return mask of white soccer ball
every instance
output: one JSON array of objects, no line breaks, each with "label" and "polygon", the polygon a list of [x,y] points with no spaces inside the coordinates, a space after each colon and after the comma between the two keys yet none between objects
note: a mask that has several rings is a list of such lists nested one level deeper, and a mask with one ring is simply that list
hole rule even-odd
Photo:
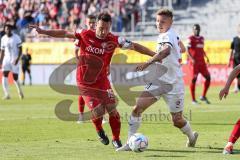
[{"label": "white soccer ball", "polygon": [[132,151],[137,152],[142,152],[147,149],[148,145],[148,141],[147,137],[140,133],[135,133],[135,134],[131,136],[128,142],[129,143],[129,147],[130,147]]}]

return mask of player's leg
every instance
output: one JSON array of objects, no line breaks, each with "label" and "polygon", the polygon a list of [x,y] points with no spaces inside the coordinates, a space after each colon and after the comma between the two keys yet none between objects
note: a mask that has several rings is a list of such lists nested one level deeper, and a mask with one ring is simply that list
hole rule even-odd
[{"label": "player's leg", "polygon": [[13,73],[13,75],[14,83],[17,89],[20,100],[21,99],[25,98],[24,97],[20,84],[18,80],[18,74],[17,73]]},{"label": "player's leg", "polygon": [[22,66],[22,85],[25,85],[25,76],[26,70],[24,66]]},{"label": "player's leg", "polygon": [[181,130],[181,132],[187,136],[187,142],[186,146],[189,147],[194,147],[197,140],[198,136],[197,132],[193,132],[190,125],[189,121],[186,120],[183,116],[182,111],[183,113],[184,103],[184,93],[181,93],[177,94],[167,94],[163,95],[163,97],[169,108],[172,118],[173,125]]},{"label": "player's leg", "polygon": [[135,134],[140,126],[141,122],[141,114],[149,107],[157,101],[157,98],[149,92],[148,91],[144,91],[137,100],[136,105],[135,105],[130,117],[129,123],[128,135],[128,139],[126,144],[125,144],[120,148],[115,151],[129,151],[131,150],[128,143],[129,138],[134,134]]},{"label": "player's leg", "polygon": [[239,118],[236,124],[235,124],[230,136],[228,142],[225,147],[223,151],[223,154],[232,154],[233,152],[233,146],[240,136],[240,120]]},{"label": "player's leg", "polygon": [[83,120],[83,116],[84,110],[85,102],[82,96],[80,95],[78,98],[78,103],[79,117],[79,121],[78,119],[77,123],[81,123],[85,120]]},{"label": "player's leg", "polygon": [[210,103],[206,96],[208,90],[210,86],[211,78],[211,77],[206,65],[202,66],[200,71],[203,76],[205,79],[204,86],[203,90],[202,95],[200,98],[201,101],[205,101],[207,104],[211,104]]},{"label": "player's leg", "polygon": [[194,66],[192,66],[192,75],[190,87],[190,91],[192,99],[192,104],[199,104],[197,101],[195,97],[195,93],[196,83],[198,75],[199,72],[198,67]]},{"label": "player's leg", "polygon": [[4,92],[4,96],[3,99],[10,99],[10,97],[8,87],[8,79],[9,71],[3,71],[2,75],[3,73],[2,82],[2,87]]},{"label": "player's leg", "polygon": [[13,75],[14,83],[17,89],[20,100],[21,99],[25,98],[24,97],[20,84],[18,80],[19,70],[19,65],[14,65],[12,64],[11,66]]},{"label": "player's leg", "polygon": [[29,78],[29,85],[32,85],[32,79],[30,67],[29,65],[26,70],[28,74]]}]

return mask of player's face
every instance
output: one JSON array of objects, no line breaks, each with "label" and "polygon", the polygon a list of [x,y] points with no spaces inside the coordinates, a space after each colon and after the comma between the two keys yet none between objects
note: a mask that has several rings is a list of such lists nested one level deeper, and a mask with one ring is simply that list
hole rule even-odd
[{"label": "player's face", "polygon": [[9,36],[11,36],[11,28],[8,26],[6,26],[5,29],[5,33]]},{"label": "player's face", "polygon": [[91,29],[94,30],[96,26],[96,20],[95,19],[91,19],[87,18],[86,21],[87,29]]},{"label": "player's face", "polygon": [[194,26],[193,29],[193,33],[195,36],[199,36],[200,34],[200,27],[198,26]]},{"label": "player's face", "polygon": [[172,18],[164,15],[157,15],[156,20],[156,24],[157,28],[160,33],[164,33],[167,32],[170,27],[171,27],[172,23]]},{"label": "player's face", "polygon": [[102,39],[106,38],[106,37],[108,34],[110,30],[111,24],[111,22],[105,22],[101,20],[100,19],[97,23],[96,28],[96,33],[97,37],[98,37]]}]

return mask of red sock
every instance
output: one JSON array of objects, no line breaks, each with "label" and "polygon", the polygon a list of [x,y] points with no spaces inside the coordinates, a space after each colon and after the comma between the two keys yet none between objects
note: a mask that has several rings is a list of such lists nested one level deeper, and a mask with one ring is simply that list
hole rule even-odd
[{"label": "red sock", "polygon": [[236,124],[235,124],[231,134],[229,138],[229,142],[232,142],[234,144],[240,136],[240,120],[239,118]]},{"label": "red sock", "polygon": [[203,91],[202,96],[205,97],[210,85],[210,80],[206,80],[204,83],[204,87]]},{"label": "red sock", "polygon": [[92,119],[92,121],[95,127],[97,132],[98,132],[103,129],[102,126],[102,119],[103,119],[101,116],[100,118],[94,119]]},{"label": "red sock", "polygon": [[111,127],[112,130],[113,140],[119,140],[120,138],[120,133],[121,125],[120,116],[118,112],[116,112],[116,114],[109,116],[109,123]]},{"label": "red sock", "polygon": [[190,85],[190,89],[192,100],[193,101],[197,100],[195,98],[195,89],[196,83],[193,83],[193,81]]},{"label": "red sock", "polygon": [[84,108],[85,104],[84,100],[82,96],[79,96],[78,99],[78,105],[79,113],[83,113],[84,112]]}]

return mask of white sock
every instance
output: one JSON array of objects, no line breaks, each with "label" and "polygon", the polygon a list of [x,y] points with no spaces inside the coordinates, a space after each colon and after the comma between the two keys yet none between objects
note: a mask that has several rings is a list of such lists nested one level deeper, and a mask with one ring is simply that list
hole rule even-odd
[{"label": "white sock", "polygon": [[22,92],[19,82],[14,80],[14,83],[17,88],[18,94],[22,93]]},{"label": "white sock", "polygon": [[141,117],[135,117],[131,115],[130,117],[129,124],[128,139],[128,141],[130,137],[137,132],[137,131],[140,126],[142,119]]},{"label": "white sock", "polygon": [[2,85],[5,96],[9,96],[8,87],[8,78],[6,77],[2,77]]},{"label": "white sock", "polygon": [[194,136],[189,122],[187,121],[186,125],[180,129],[183,133],[183,134],[187,135],[187,137],[191,140],[195,138]]},{"label": "white sock", "polygon": [[228,142],[226,146],[233,146],[233,143],[232,142]]}]

